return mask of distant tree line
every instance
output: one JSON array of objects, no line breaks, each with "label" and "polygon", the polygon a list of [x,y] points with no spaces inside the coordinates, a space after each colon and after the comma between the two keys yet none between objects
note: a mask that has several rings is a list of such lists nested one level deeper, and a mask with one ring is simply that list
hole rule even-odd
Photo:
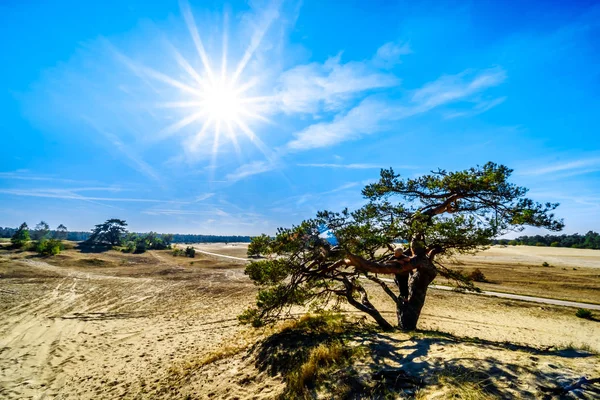
[{"label": "distant tree line", "polygon": [[589,231],[584,236],[577,233],[570,235],[565,234],[559,235],[543,235],[521,236],[511,240],[507,239],[494,240],[493,244],[510,245],[546,246],[553,247],[563,247],[587,249],[600,249],[600,234],[593,231]]},{"label": "distant tree line", "polygon": [[[206,243],[229,242],[235,242],[250,243],[252,236],[222,235],[211,235],[189,234],[172,234],[172,238],[171,243]],[[88,231],[68,231],[64,240],[80,242],[89,240],[93,232]],[[0,227],[0,238],[11,238],[17,230],[19,228],[4,227]],[[63,234],[56,229],[54,230],[49,230],[49,234],[53,237],[58,233]],[[142,233],[136,233],[134,234],[142,235]],[[166,234],[157,234],[161,236]]]}]

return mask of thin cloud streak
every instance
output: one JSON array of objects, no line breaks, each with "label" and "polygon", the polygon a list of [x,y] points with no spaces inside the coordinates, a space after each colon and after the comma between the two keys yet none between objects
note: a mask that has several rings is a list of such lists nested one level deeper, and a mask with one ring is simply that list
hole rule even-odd
[{"label": "thin cloud streak", "polygon": [[[592,158],[588,159],[564,162],[562,163],[549,166],[530,169],[524,169],[519,175],[534,176],[539,176],[557,173],[558,172],[565,172],[570,171],[569,176],[594,172],[600,170],[600,157],[596,158]],[[595,168],[588,168],[593,167]]]},{"label": "thin cloud streak", "polygon": [[0,189],[0,193],[8,194],[12,195],[30,197],[54,198],[61,199],[66,199],[90,201],[128,202],[157,203],[189,204],[189,202],[153,199],[131,198],[104,197],[88,196],[79,195],[71,190],[63,189],[29,189],[25,190],[13,189]]}]

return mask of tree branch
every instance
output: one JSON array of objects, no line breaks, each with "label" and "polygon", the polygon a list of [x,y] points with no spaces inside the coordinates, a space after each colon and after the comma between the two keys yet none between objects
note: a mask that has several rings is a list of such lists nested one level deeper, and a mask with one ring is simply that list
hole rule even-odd
[{"label": "tree branch", "polygon": [[418,263],[418,257],[412,257],[406,262],[402,262],[398,260],[389,261],[385,263],[379,263],[367,260],[359,256],[348,253],[345,263],[354,267],[364,272],[368,272],[386,274],[406,274],[417,267]]},{"label": "tree branch", "polygon": [[370,280],[377,283],[382,287],[386,294],[391,297],[394,302],[396,303],[398,302],[398,298],[394,292],[389,288],[385,282],[378,278],[369,274],[365,273],[365,277]]}]

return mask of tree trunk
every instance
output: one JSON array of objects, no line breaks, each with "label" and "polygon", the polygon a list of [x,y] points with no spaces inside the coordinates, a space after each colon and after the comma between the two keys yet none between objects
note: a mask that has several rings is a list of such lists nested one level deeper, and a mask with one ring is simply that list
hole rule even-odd
[{"label": "tree trunk", "polygon": [[[399,296],[397,304],[397,310],[398,326],[401,330],[406,331],[415,330],[423,305],[424,305],[428,286],[433,281],[437,274],[437,270],[431,262],[429,258],[425,257],[422,264],[413,272],[408,276],[408,297]],[[398,278],[397,281],[400,291],[402,292],[407,289],[401,287],[402,283]]]}]

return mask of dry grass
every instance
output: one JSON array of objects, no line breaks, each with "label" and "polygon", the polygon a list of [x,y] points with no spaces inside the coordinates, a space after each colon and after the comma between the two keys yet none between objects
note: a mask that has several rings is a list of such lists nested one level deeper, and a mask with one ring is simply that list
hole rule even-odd
[{"label": "dry grass", "polygon": [[[500,262],[492,257],[488,259],[464,256],[454,260],[444,262],[444,265],[462,272],[468,275],[475,269],[480,270],[488,282],[478,282],[477,286],[485,290],[505,292],[532,296],[545,297],[566,300],[600,304],[600,269],[585,267],[568,267],[554,266],[544,267],[541,262],[535,264],[507,259],[506,261]],[[434,282],[440,284],[448,284],[452,283],[440,277]]]},{"label": "dry grass", "polygon": [[481,373],[476,373],[472,371],[466,371],[460,368],[454,368],[452,369],[446,369],[436,374],[430,385],[424,389],[418,391],[415,396],[415,400],[424,400],[432,398],[454,399],[467,400],[480,400],[499,399],[504,397],[488,392],[486,388],[492,378]]}]

